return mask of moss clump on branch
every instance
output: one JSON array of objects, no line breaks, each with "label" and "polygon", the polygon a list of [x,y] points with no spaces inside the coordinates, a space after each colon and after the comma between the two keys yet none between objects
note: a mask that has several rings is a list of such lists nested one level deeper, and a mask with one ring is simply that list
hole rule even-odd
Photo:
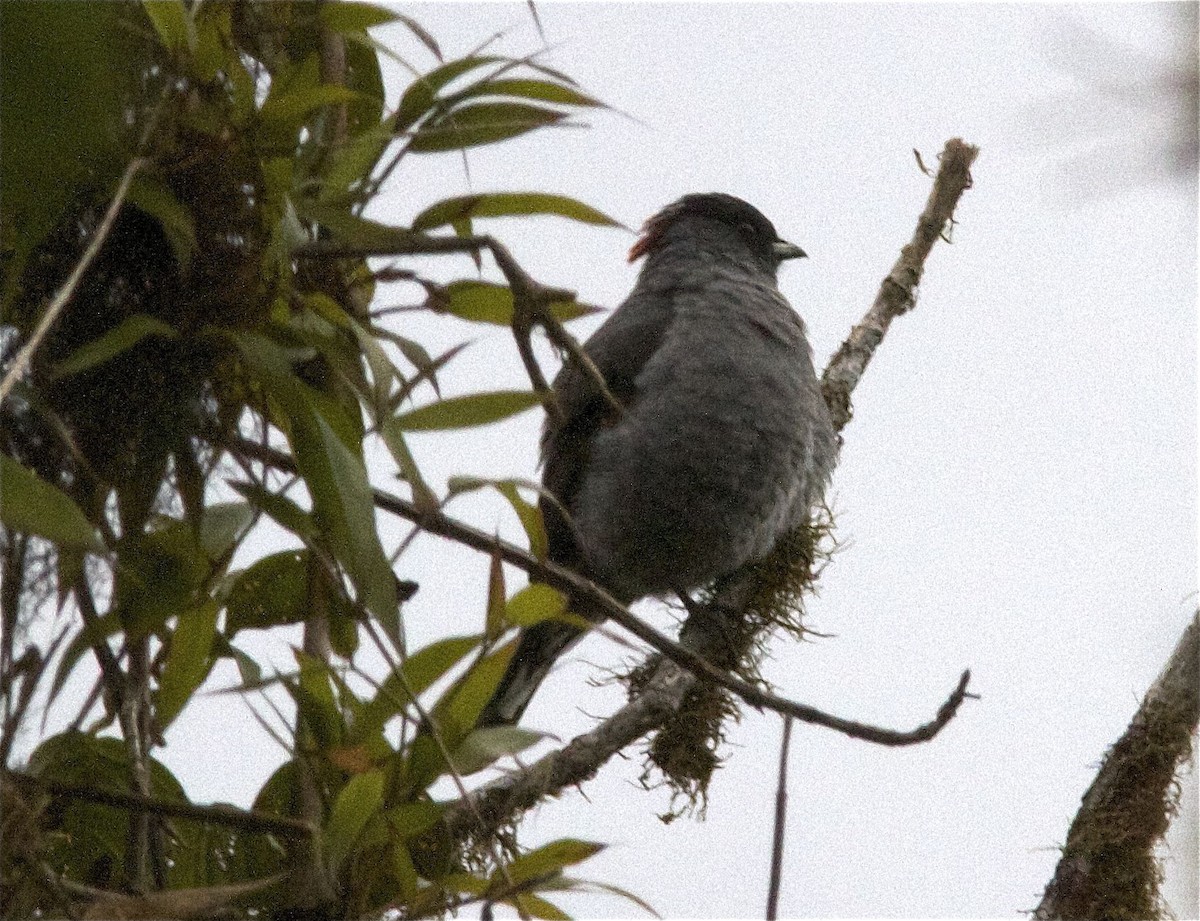
[{"label": "moss clump on branch", "polygon": [[[803,625],[803,601],[835,546],[831,542],[832,519],[824,509],[808,524],[783,537],[770,555],[739,570],[699,594],[690,617],[681,634],[681,642],[699,652],[714,665],[755,684],[765,685],[759,668],[771,638],[778,631],[800,640],[810,633]],[[647,747],[642,782],[647,788],[664,784],[672,791],[672,805],[662,817],[665,822],[698,810],[703,815],[709,781],[721,762],[720,750],[726,738],[725,727],[740,714],[736,700],[726,689],[701,681],[689,692],[678,712],[653,736]],[[659,658],[653,657],[624,676],[632,698],[641,692],[654,675]],[[728,609],[717,600],[732,586],[740,601],[736,609]]]}]

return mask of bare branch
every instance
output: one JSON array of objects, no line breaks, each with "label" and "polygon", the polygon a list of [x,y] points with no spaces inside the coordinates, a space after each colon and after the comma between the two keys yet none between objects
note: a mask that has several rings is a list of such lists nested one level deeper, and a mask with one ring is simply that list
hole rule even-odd
[{"label": "bare branch", "polygon": [[[525,571],[538,581],[569,595],[589,607],[588,612],[613,621],[698,678],[724,687],[756,708],[772,710],[811,724],[823,726],[863,740],[889,746],[903,746],[926,741],[936,735],[953,717],[968,694],[966,690],[970,674],[964,671],[956,689],[942,706],[934,720],[908,732],[891,730],[833,716],[810,706],[776,696],[711,664],[703,655],[657,631],[632,613],[596,584],[572,571],[537,558],[519,547],[456,520],[435,509],[429,509],[375,488],[372,499],[377,507],[414,522],[427,532],[445,537],[488,554],[498,554],[503,560]],[[284,453],[247,440],[227,438],[225,443],[280,469],[295,471],[294,461]]]},{"label": "bare branch", "polygon": [[1153,848],[1166,831],[1173,811],[1172,785],[1178,766],[1190,756],[1200,713],[1200,612],[1186,628],[1162,673],[1146,694],[1127,730],[1108,752],[1071,825],[1061,859],[1033,917],[1038,921],[1066,919],[1163,917],[1158,890],[1159,874]]},{"label": "bare branch", "polygon": [[778,905],[781,883],[784,839],[787,811],[787,771],[791,737],[792,719],[784,717],[777,785],[770,874],[766,915],[767,921],[775,921],[778,916]]},{"label": "bare branch", "polygon": [[30,365],[34,353],[73,297],[82,279],[103,246],[123,206],[134,178],[146,163],[143,158],[137,157],[131,161],[122,176],[108,208],[79,260],[66,280],[48,304],[32,334],[19,350],[0,383],[0,403],[5,399]]},{"label": "bare branch", "polygon": [[949,222],[963,192],[971,186],[970,168],[980,149],[956,138],[948,141],[940,157],[940,166],[924,210],[919,218],[913,236],[884,280],[871,307],[835,354],[823,374],[822,389],[835,429],[840,432],[852,417],[850,396],[893,320],[911,309],[927,256]]}]

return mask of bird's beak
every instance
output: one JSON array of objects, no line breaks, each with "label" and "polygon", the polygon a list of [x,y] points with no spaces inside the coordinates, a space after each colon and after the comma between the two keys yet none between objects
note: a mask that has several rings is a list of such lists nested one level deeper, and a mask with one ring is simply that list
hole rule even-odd
[{"label": "bird's beak", "polygon": [[779,261],[795,258],[806,258],[807,254],[799,247],[791,243],[782,240],[778,240],[772,244],[774,256]]}]

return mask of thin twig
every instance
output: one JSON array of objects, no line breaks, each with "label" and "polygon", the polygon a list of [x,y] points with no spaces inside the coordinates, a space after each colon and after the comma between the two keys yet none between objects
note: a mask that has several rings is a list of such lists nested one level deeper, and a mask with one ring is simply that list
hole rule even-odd
[{"label": "thin twig", "polygon": [[772,854],[766,914],[767,921],[775,921],[778,916],[778,905],[781,882],[784,838],[787,810],[787,772],[792,726],[792,719],[786,716],[783,721],[783,731],[780,751],[772,846]]},{"label": "thin twig", "polygon": [[[504,246],[490,236],[437,237],[398,229],[389,234],[391,240],[363,245],[352,245],[323,240],[306,242],[292,251],[294,256],[304,259],[319,259],[339,257],[402,256],[445,254],[475,254],[485,249],[491,253],[514,294],[514,330],[518,331],[517,342],[523,361],[536,389],[541,382],[540,394],[548,388],[536,365],[527,347],[522,345],[522,338],[534,322],[542,326],[551,342],[579,365],[592,381],[600,395],[617,414],[624,413],[624,407],[612,394],[603,375],[581,346],[552,314],[549,305],[556,301],[575,299],[574,292],[542,286],[531,278],[519,265]],[[517,313],[522,310],[533,315],[519,318]],[[518,323],[531,325],[519,332]]]},{"label": "thin twig", "polygon": [[[934,736],[952,719],[963,700],[970,696],[966,690],[970,675],[969,670],[963,673],[957,686],[933,720],[911,731],[896,731],[834,716],[812,707],[771,694],[714,666],[695,651],[667,637],[638,618],[596,584],[572,571],[536,557],[519,547],[456,520],[435,509],[423,509],[413,502],[374,488],[373,500],[376,507],[414,522],[428,532],[442,536],[486,553],[497,553],[503,561],[522,569],[539,581],[591,606],[597,614],[613,621],[671,660],[702,679],[722,686],[755,707],[790,715],[804,722],[826,727],[853,737],[887,746],[904,746],[926,741]],[[283,470],[295,471],[294,461],[285,453],[237,437],[225,440],[227,447],[235,448]]]},{"label": "thin twig", "polygon": [[91,631],[93,635],[92,649],[100,667],[101,676],[105,686],[106,705],[111,713],[119,713],[125,696],[125,676],[116,657],[104,636],[99,617],[86,574],[81,568],[78,574],[74,590],[77,605],[84,623],[84,631]]},{"label": "thin twig", "polygon": [[207,806],[181,801],[163,800],[150,796],[67,783],[33,776],[22,772],[5,770],[3,777],[7,780],[43,791],[55,797],[80,800],[127,810],[132,812],[167,816],[240,829],[244,831],[271,834],[290,839],[307,838],[315,834],[314,827],[303,821],[256,811],[244,810],[225,805]]},{"label": "thin twig", "polygon": [[[71,273],[48,304],[32,335],[19,350],[0,383],[0,404],[4,400],[27,370],[37,348],[70,302],[85,274],[109,237],[134,178],[147,162],[144,157],[134,157],[121,176],[107,210]],[[162,100],[149,119],[138,143],[138,150],[142,150],[158,122],[158,116],[162,111]]]}]

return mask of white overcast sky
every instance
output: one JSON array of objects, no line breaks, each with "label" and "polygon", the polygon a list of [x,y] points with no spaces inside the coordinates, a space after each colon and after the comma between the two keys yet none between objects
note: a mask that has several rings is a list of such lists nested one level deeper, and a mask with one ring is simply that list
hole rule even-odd
[{"label": "white overcast sky", "polygon": [[[1182,107],[1156,76],[1195,48],[1195,21],[1166,6],[542,4],[537,5],[551,50],[543,58],[625,114],[593,113],[589,128],[525,138],[469,154],[469,180],[454,155],[411,160],[395,175],[374,216],[403,223],[432,201],[469,191],[550,190],[581,198],[633,227],[683,192],[725,190],[757,204],[811,258],[783,269],[781,287],[808,325],[819,366],[860,316],[910,233],[930,187],[911,150],[930,163],[950,136],[982,146],[951,246],[939,244],[930,258],[916,310],[896,323],[861,384],[830,495],[843,545],[808,607],[812,628],[835,636],[804,644],[777,640],[764,671],[780,693],[854,719],[907,728],[929,719],[966,666],[980,695],[934,743],[892,751],[802,725],[794,735],[782,915],[801,917],[1016,917],[1037,904],[1082,793],[1168,655],[1196,603],[1196,181],[1165,166]],[[631,889],[669,917],[762,917],[780,720],[751,713],[735,728],[704,819],[661,824],[667,794],[638,788],[639,758],[611,763],[592,784],[536,811],[521,828],[527,846],[569,834],[612,844],[578,874]],[[281,758],[231,695],[199,700],[170,732],[164,756],[196,799],[247,802]],[[534,276],[610,308],[633,284],[628,233],[543,219],[490,224]],[[413,645],[480,628],[487,562],[434,537],[419,538],[398,567],[423,587],[405,611]],[[538,417],[531,413],[480,431],[413,438],[413,451],[434,483],[453,473],[535,477]],[[435,349],[475,340],[442,378],[446,394],[526,385],[507,334],[433,317],[405,315],[403,330]],[[575,734],[620,705],[619,689],[590,687],[586,679],[624,654],[612,641],[593,637],[554,675],[527,714],[528,725]],[[500,30],[494,49],[519,56],[543,45],[524,3],[405,7],[456,57]],[[1195,774],[1171,838],[1170,891],[1177,916],[1196,919]],[[519,539],[520,531],[502,501],[472,496],[448,507],[480,527]],[[638,912],[610,895],[561,899],[572,913],[610,917]],[[401,27],[375,33],[423,70],[435,63]],[[439,279],[473,276],[468,261],[444,258],[421,268]],[[410,78],[389,65],[389,92],[398,92]],[[399,522],[383,520],[389,544],[407,533]],[[286,667],[287,647],[277,642],[265,654]],[[654,602],[637,609],[666,626]]]}]

